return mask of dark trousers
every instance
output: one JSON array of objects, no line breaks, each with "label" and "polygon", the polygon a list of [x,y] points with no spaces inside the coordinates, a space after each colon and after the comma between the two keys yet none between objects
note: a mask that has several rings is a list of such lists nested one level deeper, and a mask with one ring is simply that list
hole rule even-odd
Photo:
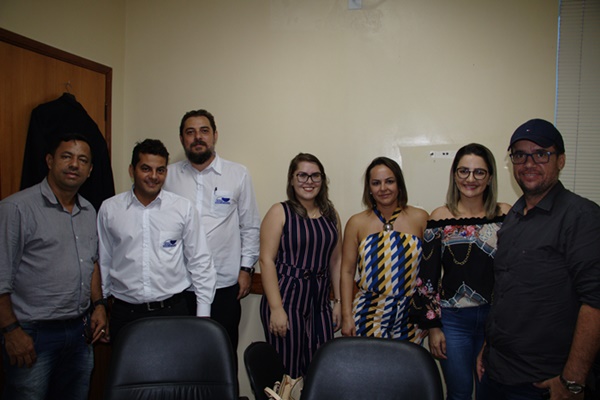
[{"label": "dark trousers", "polygon": [[550,398],[548,389],[540,389],[534,386],[533,383],[513,386],[500,383],[491,379],[486,375],[482,380],[481,384],[489,395],[489,399],[494,400],[541,400]]},{"label": "dark trousers", "polygon": [[185,296],[181,295],[175,295],[173,301],[163,308],[155,308],[150,310],[140,305],[131,305],[116,299],[113,303],[110,316],[110,337],[112,342],[114,342],[119,332],[124,326],[133,321],[143,318],[165,316],[185,316],[189,315],[187,306]]},{"label": "dark trousers", "polygon": [[[239,334],[238,329],[241,318],[241,304],[237,297],[239,290],[239,284],[236,283],[235,285],[228,287],[217,289],[215,295],[211,308],[211,318],[221,324],[225,329],[231,342],[234,353],[237,355],[237,349],[239,338]],[[186,299],[190,315],[196,315],[196,298],[193,291],[185,291]]]}]

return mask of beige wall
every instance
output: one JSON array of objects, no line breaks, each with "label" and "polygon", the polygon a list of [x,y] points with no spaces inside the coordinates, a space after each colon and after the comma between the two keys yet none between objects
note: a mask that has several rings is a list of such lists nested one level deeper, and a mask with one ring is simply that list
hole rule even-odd
[{"label": "beige wall", "polygon": [[[507,140],[517,125],[532,117],[553,118],[558,1],[544,0],[449,0],[363,0],[363,10],[349,12],[346,0],[227,0],[165,1],[157,0],[67,1],[0,0],[0,27],[113,67],[113,165],[118,192],[130,187],[127,168],[133,142],[147,137],[160,138],[169,148],[174,162],[183,157],[177,130],[183,112],[204,107],[215,114],[219,131],[218,152],[224,157],[246,164],[252,173],[261,213],[285,196],[285,176],[289,160],[299,151],[315,153],[324,164],[330,179],[331,196],[344,221],[360,210],[361,180],[365,166],[377,155],[388,155],[400,161],[406,174],[410,202],[429,211],[443,203],[450,160],[429,158],[429,150],[452,151],[473,140],[487,145],[495,153],[499,167],[500,201],[514,202],[518,192],[511,180],[506,157]],[[253,340],[263,340],[257,309],[260,298],[253,296],[244,300],[240,350]],[[246,375],[241,373],[242,394],[250,395]]]}]

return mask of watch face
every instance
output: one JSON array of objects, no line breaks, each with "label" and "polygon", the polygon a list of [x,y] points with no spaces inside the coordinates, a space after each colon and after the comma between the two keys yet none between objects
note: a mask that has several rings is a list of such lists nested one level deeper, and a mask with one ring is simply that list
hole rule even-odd
[{"label": "watch face", "polygon": [[579,394],[583,392],[583,386],[579,384],[575,383],[570,383],[567,385],[567,389],[572,393],[575,394]]}]

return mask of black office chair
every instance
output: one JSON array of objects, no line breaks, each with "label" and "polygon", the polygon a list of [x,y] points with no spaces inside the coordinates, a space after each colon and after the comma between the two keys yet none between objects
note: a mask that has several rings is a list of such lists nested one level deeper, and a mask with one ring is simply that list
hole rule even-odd
[{"label": "black office chair", "polygon": [[249,381],[256,400],[269,400],[264,391],[265,387],[273,388],[275,381],[280,381],[284,373],[284,366],[279,355],[271,345],[265,342],[254,342],[249,345],[244,352],[244,362]]},{"label": "black office chair", "polygon": [[207,318],[189,317],[155,317],[137,320],[127,325],[121,330],[114,346],[106,389],[105,400],[156,399],[217,399],[238,400],[238,389],[233,350],[224,328],[216,322]]},{"label": "black office chair", "polygon": [[301,400],[326,400],[335,399],[354,400],[375,399],[442,400],[443,394],[441,377],[434,360],[427,350],[410,342],[387,339],[360,337],[345,337],[334,339],[323,345],[316,353],[306,375]]}]

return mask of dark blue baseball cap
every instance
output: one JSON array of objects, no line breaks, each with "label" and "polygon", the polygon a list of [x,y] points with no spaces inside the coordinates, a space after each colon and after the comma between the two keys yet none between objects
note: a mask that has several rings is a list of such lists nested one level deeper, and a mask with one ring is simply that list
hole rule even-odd
[{"label": "dark blue baseball cap", "polygon": [[563,154],[565,151],[564,142],[561,134],[553,124],[543,119],[531,119],[520,126],[516,129],[511,138],[508,150],[518,141],[523,140],[528,140],[546,148],[550,147],[554,145],[559,154]]}]

